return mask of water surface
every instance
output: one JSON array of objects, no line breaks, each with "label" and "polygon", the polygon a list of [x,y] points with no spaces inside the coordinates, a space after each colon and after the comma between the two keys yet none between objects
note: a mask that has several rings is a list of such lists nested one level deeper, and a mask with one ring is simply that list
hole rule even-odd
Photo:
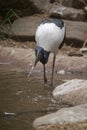
[{"label": "water surface", "polygon": [[[36,73],[31,77],[31,81],[29,82],[28,83],[27,76],[27,72],[19,70],[19,71],[11,69],[6,65],[6,66],[0,65],[0,130],[25,130],[23,129],[29,130],[33,130],[32,124],[34,120],[38,117],[55,111],[59,109],[63,106],[59,106],[53,98],[52,95],[52,90],[50,89],[44,89],[42,73]],[[61,75],[55,74],[55,77],[54,86],[56,86],[64,82],[64,80],[68,80],[74,78],[83,78],[85,79],[87,75],[82,75],[78,74],[72,75]],[[48,74],[48,81],[50,84],[50,74]]]}]

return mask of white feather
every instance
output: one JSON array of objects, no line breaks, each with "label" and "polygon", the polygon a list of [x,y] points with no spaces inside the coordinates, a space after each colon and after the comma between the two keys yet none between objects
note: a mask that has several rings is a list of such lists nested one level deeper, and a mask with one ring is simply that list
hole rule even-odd
[{"label": "white feather", "polygon": [[59,45],[61,44],[64,38],[65,32],[65,25],[62,29],[59,27],[54,23],[46,23],[44,24],[40,24],[37,29],[36,32],[35,38],[37,46],[43,47],[45,49],[43,50],[49,51],[55,54],[57,53]]}]

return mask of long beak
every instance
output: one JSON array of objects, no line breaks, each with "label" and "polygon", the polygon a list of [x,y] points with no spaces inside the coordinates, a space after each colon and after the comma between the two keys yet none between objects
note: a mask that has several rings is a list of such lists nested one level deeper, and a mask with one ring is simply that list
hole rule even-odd
[{"label": "long beak", "polygon": [[28,76],[29,79],[30,77],[31,76],[33,71],[39,60],[39,58],[37,56],[34,64],[30,70]]},{"label": "long beak", "polygon": [[38,56],[37,56],[34,64],[34,68],[36,66],[39,60]]}]

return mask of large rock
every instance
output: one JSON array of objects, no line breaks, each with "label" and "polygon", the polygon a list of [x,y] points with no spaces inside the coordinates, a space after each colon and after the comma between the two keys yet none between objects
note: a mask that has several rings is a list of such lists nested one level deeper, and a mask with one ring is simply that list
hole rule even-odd
[{"label": "large rock", "polygon": [[80,105],[75,107],[67,108],[63,108],[56,112],[51,114],[49,114],[45,116],[38,118],[34,121],[33,125],[36,130],[66,130],[64,129],[69,130],[86,130],[87,128],[87,104],[82,104],[84,105]]},{"label": "large rock", "polygon": [[77,9],[69,7],[66,7],[61,5],[57,5],[53,4],[53,5],[49,11],[49,12],[50,17],[57,17],[55,18],[60,17],[64,19],[78,21],[86,21],[87,18],[86,11],[82,9]]},{"label": "large rock", "polygon": [[86,7],[87,3],[87,0],[79,0],[75,1],[73,0],[72,6],[75,8],[80,8],[78,9],[83,8],[84,8],[85,5]]},{"label": "large rock", "polygon": [[78,79],[75,79],[68,81],[61,85],[55,88],[53,92],[53,97],[59,102],[57,103],[64,104],[75,105],[85,103],[87,103],[87,80]]},{"label": "large rock", "polygon": [[50,4],[50,0],[30,0],[37,8],[40,12],[41,10],[40,14],[42,12],[46,12],[47,11]]},{"label": "large rock", "polygon": [[14,21],[14,23],[12,25],[10,33],[13,37],[21,37],[22,39],[29,40],[33,40],[34,41],[35,32],[38,25],[42,19],[38,17],[34,17],[30,16],[32,17],[26,17],[20,18]]},{"label": "large rock", "polygon": [[[65,6],[77,8],[83,8],[86,4],[87,6],[87,0],[75,0],[77,1],[73,0],[65,0],[61,3]],[[55,0],[57,1],[59,0]]]},{"label": "large rock", "polygon": [[3,13],[1,14],[3,17],[3,14],[6,15],[6,11],[7,12],[11,9],[16,10],[14,11],[18,14],[16,15],[23,16],[27,16],[37,13],[42,13],[47,11],[48,9],[49,3],[50,5],[50,0],[10,0],[6,1],[8,0],[2,0],[4,1],[0,0],[0,6],[1,12],[0,13]]},{"label": "large rock", "polygon": [[87,31],[87,23],[85,22],[79,22],[73,21],[75,22],[71,21],[65,20],[66,26],[66,37],[67,43],[73,45],[71,46],[76,46],[80,47],[83,46],[84,41],[87,39],[87,35],[86,37]]},{"label": "large rock", "polygon": [[[11,29],[6,33],[10,33],[12,36],[21,37],[20,40],[24,38],[26,39],[24,40],[34,40],[35,32],[37,27],[41,21],[43,19],[40,17],[23,17],[25,18],[20,18],[14,21],[14,24],[13,22]],[[83,44],[83,43],[87,38],[87,23],[83,22],[74,22],[66,20],[65,19],[66,29],[66,43],[69,43],[67,44],[77,46],[81,47]]]}]

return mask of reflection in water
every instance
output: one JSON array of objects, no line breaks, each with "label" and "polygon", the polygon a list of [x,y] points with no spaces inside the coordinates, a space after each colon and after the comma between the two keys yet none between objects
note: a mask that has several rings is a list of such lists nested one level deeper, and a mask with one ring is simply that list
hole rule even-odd
[{"label": "reflection in water", "polygon": [[[35,76],[33,73],[33,75],[30,82],[27,81],[27,74],[23,72],[12,71],[4,68],[3,66],[1,69],[0,67],[0,130],[25,130],[23,129],[29,130],[33,130],[32,123],[34,119],[40,116],[44,115],[48,113],[53,112],[59,109],[59,107],[58,105],[52,97],[51,92],[50,90],[45,90],[43,84],[43,79],[42,74],[38,73],[40,74],[35,73]],[[61,83],[62,83],[60,79],[65,79],[66,76],[59,76],[56,74],[55,82],[55,86],[56,86]],[[68,78],[66,79],[70,79],[70,75],[66,77]],[[50,80],[50,75],[49,78]],[[81,77],[82,79],[82,76]],[[72,77],[71,78],[72,80]]]}]

